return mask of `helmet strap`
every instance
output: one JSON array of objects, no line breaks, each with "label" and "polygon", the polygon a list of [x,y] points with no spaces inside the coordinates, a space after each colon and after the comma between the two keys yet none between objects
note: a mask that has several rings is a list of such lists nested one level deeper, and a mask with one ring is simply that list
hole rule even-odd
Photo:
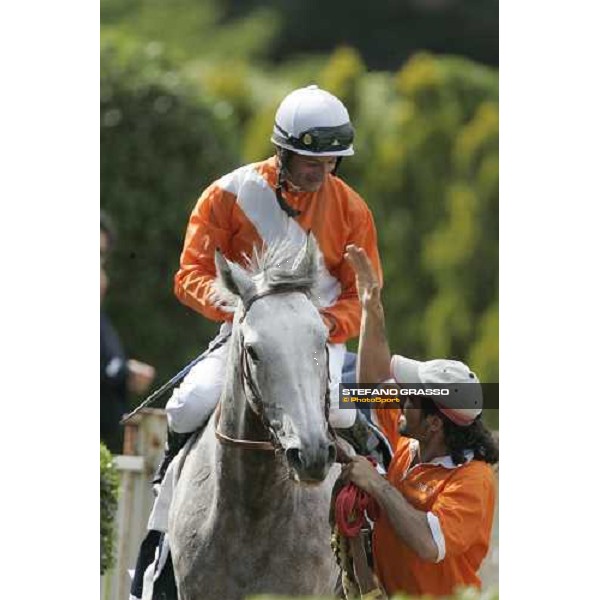
[{"label": "helmet strap", "polygon": [[279,159],[280,166],[279,166],[277,174],[277,180],[275,188],[275,192],[278,203],[280,207],[289,217],[294,218],[300,215],[301,211],[293,208],[286,202],[283,196],[282,190],[285,183],[285,174],[287,171],[287,166],[292,153],[287,149],[279,147],[277,152]]},{"label": "helmet strap", "polygon": [[336,176],[339,168],[342,161],[343,157],[339,156],[338,158],[337,156],[336,164],[334,168],[331,173],[332,175]]}]

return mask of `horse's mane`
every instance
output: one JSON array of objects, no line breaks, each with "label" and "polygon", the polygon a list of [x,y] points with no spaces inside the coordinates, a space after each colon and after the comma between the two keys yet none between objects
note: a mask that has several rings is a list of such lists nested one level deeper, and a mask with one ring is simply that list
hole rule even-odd
[{"label": "horse's mane", "polygon": [[[240,266],[255,283],[257,294],[269,290],[288,288],[306,290],[313,303],[318,304],[318,296],[314,293],[317,285],[318,269],[318,261],[313,261],[312,268],[301,274],[296,273],[296,268],[305,253],[287,240],[283,239],[272,243],[268,247],[264,242],[260,250],[254,245],[252,256],[244,255],[245,264]],[[237,306],[239,298],[229,290],[219,276],[217,276],[212,287],[211,301],[222,310],[226,312],[234,312]]]}]

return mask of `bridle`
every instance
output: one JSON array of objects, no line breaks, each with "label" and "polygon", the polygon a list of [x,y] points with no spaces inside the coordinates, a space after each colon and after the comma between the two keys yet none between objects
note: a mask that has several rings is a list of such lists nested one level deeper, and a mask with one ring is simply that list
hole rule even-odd
[{"label": "bridle", "polygon": [[[283,447],[272,424],[266,415],[264,403],[257,385],[252,377],[248,353],[245,347],[243,335],[240,330],[239,334],[240,352],[240,370],[242,382],[242,390],[246,402],[252,411],[258,418],[269,435],[270,440],[261,441],[240,439],[230,437],[220,431],[221,403],[217,406],[215,420],[215,435],[220,442],[245,449],[254,450],[273,451],[277,453],[283,453]],[[276,294],[299,292],[305,293],[308,298],[308,290],[303,287],[280,286],[256,294],[244,302],[243,311],[238,323],[242,323],[247,315],[250,308],[259,299]],[[329,350],[326,344],[326,369],[325,416],[330,435],[335,439],[335,432],[329,423],[330,399]]]}]

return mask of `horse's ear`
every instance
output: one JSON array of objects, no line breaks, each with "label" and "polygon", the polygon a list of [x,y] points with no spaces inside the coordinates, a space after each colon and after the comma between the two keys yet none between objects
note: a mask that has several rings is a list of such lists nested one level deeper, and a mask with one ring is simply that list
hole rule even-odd
[{"label": "horse's ear", "polygon": [[294,272],[298,278],[305,279],[316,282],[318,274],[319,260],[319,249],[314,235],[309,230],[306,243],[303,249],[299,254],[295,262]]},{"label": "horse's ear", "polygon": [[255,284],[245,270],[235,263],[228,261],[218,249],[215,252],[215,264],[217,272],[217,276],[224,287],[231,293],[243,299],[253,294],[255,289]]}]

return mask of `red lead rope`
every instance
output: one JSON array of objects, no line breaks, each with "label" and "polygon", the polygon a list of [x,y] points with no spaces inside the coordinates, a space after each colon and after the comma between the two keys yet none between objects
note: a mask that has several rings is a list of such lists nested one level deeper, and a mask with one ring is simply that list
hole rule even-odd
[{"label": "red lead rope", "polygon": [[[341,534],[347,537],[354,537],[358,535],[365,522],[365,510],[371,520],[374,521],[380,516],[380,508],[376,501],[368,494],[353,483],[347,483],[340,490],[336,498],[335,505],[335,516],[338,529]],[[376,462],[370,457],[368,457],[375,468]]]}]

